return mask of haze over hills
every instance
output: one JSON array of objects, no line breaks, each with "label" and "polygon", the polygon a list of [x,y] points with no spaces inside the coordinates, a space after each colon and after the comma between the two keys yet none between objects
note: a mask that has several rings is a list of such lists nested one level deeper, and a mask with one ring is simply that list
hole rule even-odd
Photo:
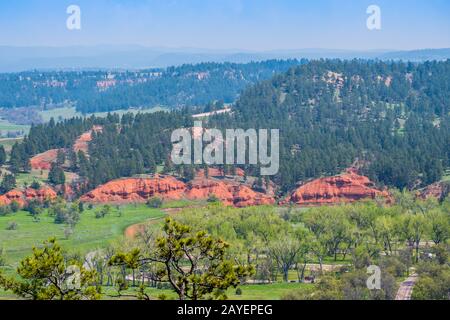
[{"label": "haze over hills", "polygon": [[43,47],[26,47],[0,46],[0,72],[18,72],[28,70],[77,69],[131,69],[156,68],[204,62],[223,62],[246,63],[253,61],[261,61],[271,59],[299,59],[304,58],[308,59],[331,58],[350,59],[357,58],[368,59],[425,61],[426,60],[444,60],[450,58],[450,49],[429,49],[409,51],[394,51],[384,50],[362,51],[330,49],[309,49],[287,50],[257,51],[237,50],[217,50],[190,48],[169,48],[147,47],[135,45],[122,46],[114,45],[100,45],[95,46]]}]

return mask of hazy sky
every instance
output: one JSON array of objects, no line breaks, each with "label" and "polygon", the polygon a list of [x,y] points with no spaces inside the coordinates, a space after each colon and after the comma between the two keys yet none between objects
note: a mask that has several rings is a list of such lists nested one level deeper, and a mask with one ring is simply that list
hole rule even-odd
[{"label": "hazy sky", "polygon": [[[193,47],[198,48],[264,50],[313,48],[356,49],[406,49],[450,47],[450,1],[445,0],[237,0],[31,0],[0,0],[0,45],[41,46],[93,45],[106,44],[137,44],[154,47]],[[382,31],[369,31],[366,26],[366,8],[372,4],[380,5],[382,16]],[[82,30],[70,32],[66,27],[66,8],[72,4],[80,6],[82,14]]]}]

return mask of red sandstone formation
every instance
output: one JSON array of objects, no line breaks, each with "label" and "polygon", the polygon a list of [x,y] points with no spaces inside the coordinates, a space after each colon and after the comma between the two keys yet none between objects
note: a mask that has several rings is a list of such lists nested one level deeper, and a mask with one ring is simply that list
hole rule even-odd
[{"label": "red sandstone formation", "polygon": [[212,195],[216,196],[220,200],[225,204],[229,205],[233,204],[234,197],[232,192],[229,187],[230,186],[223,181],[208,179],[197,179],[188,184],[188,188],[184,191],[186,199],[193,200],[203,200],[207,199]]},{"label": "red sandstone formation", "polygon": [[52,200],[57,197],[57,193],[51,188],[47,186],[44,186],[37,190],[30,188],[23,190],[15,189],[1,196],[0,197],[0,205],[9,205],[14,201],[18,203],[22,207],[26,205],[30,201],[36,200],[40,202],[43,202],[47,200]]},{"label": "red sandstone formation", "polygon": [[354,172],[347,172],[347,173],[337,176],[318,179],[301,186],[292,193],[284,203],[292,203],[300,205],[320,205],[325,204],[348,203],[364,199],[373,199],[378,196],[389,198],[388,192],[379,190],[375,187],[374,183],[370,181],[367,177],[359,175]]},{"label": "red sandstone formation", "polygon": [[56,162],[57,157],[58,149],[53,149],[37,155],[31,158],[30,161],[31,168],[35,170],[50,170],[51,168],[52,163]]},{"label": "red sandstone formation", "polygon": [[272,205],[276,203],[274,197],[261,193],[257,192],[246,186],[238,185],[233,188],[234,200],[234,206],[239,207],[257,206],[264,205]]},{"label": "red sandstone formation", "polygon": [[[57,157],[58,149],[53,149],[37,155],[31,158],[30,161],[31,168],[35,170],[50,170],[52,163],[56,162]],[[75,152],[82,151],[88,154],[88,144],[92,139],[92,132],[101,132],[103,128],[100,126],[94,126],[91,130],[83,134],[75,141],[73,149]]]},{"label": "red sandstone formation", "polygon": [[418,195],[421,199],[426,199],[430,198],[443,199],[450,193],[450,184],[448,183],[441,182],[437,182],[421,190],[419,190]]},{"label": "red sandstone formation", "polygon": [[77,154],[80,150],[87,154],[88,152],[88,145],[91,140],[92,142],[92,133],[95,132],[97,133],[102,131],[103,127],[98,125],[93,127],[90,131],[86,132],[79,137],[75,142],[73,148],[73,149]]},{"label": "red sandstone formation", "polygon": [[[222,169],[218,168],[208,168],[208,176],[217,178],[225,176],[224,175],[224,173]],[[203,169],[201,169],[197,171],[196,176],[197,179],[201,179],[206,178],[205,175],[205,170]],[[235,172],[235,176],[238,177],[243,177],[245,176],[245,172],[244,170],[240,168],[236,168]]]},{"label": "red sandstone formation", "polygon": [[254,191],[250,188],[230,181],[210,179],[198,179],[188,184],[186,184],[170,176],[164,177],[157,176],[154,178],[132,178],[115,180],[103,185],[85,195],[79,199],[83,202],[94,203],[142,203],[153,197],[159,197],[166,200],[176,200],[180,199],[199,200],[206,200],[213,194],[226,205],[232,205],[238,207],[242,207],[256,205],[267,205],[276,203],[274,198]]},{"label": "red sandstone formation", "polygon": [[159,197],[168,200],[175,200],[181,198],[186,187],[184,183],[170,176],[164,177],[158,176],[152,179],[148,178],[131,178],[115,180],[101,186],[81,197],[81,202],[96,203],[137,203],[144,202],[153,197]]},{"label": "red sandstone formation", "polygon": [[192,200],[203,200],[208,199],[210,195],[216,196],[220,201],[226,205],[231,205],[237,207],[242,207],[262,205],[268,205],[275,204],[275,199],[262,193],[256,192],[249,187],[244,185],[228,181],[224,181],[211,179],[197,179],[191,183],[190,183],[185,193],[185,198]]}]

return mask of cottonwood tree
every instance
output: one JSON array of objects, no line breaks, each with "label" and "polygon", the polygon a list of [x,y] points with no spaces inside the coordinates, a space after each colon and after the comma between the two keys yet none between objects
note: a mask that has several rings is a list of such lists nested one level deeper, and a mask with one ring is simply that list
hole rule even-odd
[{"label": "cottonwood tree", "polygon": [[419,254],[420,242],[429,229],[429,223],[427,219],[421,214],[405,214],[398,219],[397,224],[398,231],[402,239],[407,241],[410,247],[415,249],[416,256],[415,258],[416,264],[419,260]]},{"label": "cottonwood tree", "polygon": [[[154,280],[160,282],[168,282],[177,294],[180,300],[199,300],[205,298],[226,299],[225,291],[230,287],[237,287],[242,280],[254,272],[251,266],[234,265],[231,261],[225,259],[226,252],[229,248],[228,244],[222,240],[213,238],[204,231],[194,232],[192,228],[167,218],[163,230],[163,235],[157,239],[151,254],[143,257],[139,248],[127,253],[118,253],[109,261],[113,265],[125,265],[133,269],[137,268],[138,264],[145,265],[156,263],[159,267]],[[144,299],[149,299],[143,287],[141,287],[139,298]]]},{"label": "cottonwood tree", "polygon": [[430,235],[433,242],[437,245],[441,243],[445,243],[450,237],[450,216],[442,211],[440,210],[433,210],[426,214],[429,219],[430,227]]},{"label": "cottonwood tree", "polygon": [[271,242],[268,247],[268,252],[270,256],[276,263],[278,267],[281,271],[283,275],[283,281],[288,283],[288,277],[289,271],[296,263],[303,256],[307,254],[309,248],[304,240],[307,238],[307,230],[296,231],[295,235],[287,232],[281,235],[280,235],[278,239]]},{"label": "cottonwood tree", "polygon": [[51,239],[43,243],[43,248],[33,248],[33,254],[22,261],[17,269],[17,277],[8,278],[0,273],[0,287],[7,291],[11,291],[20,297],[32,300],[98,300],[101,296],[100,289],[95,286],[96,275],[95,271],[90,271],[84,268],[81,262],[75,261],[67,261],[62,249],[57,243],[55,239]]}]

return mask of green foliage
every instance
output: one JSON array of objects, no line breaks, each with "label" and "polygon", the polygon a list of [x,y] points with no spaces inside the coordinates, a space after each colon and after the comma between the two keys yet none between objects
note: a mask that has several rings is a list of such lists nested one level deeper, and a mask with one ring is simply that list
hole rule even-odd
[{"label": "green foliage", "polygon": [[55,163],[56,164],[52,164],[52,166],[48,176],[48,179],[51,184],[58,185],[63,185],[65,182],[65,174],[63,169]]},{"label": "green foliage", "polygon": [[0,166],[3,166],[6,162],[7,157],[5,149],[3,145],[0,145]]},{"label": "green foliage", "polygon": [[112,212],[112,207],[108,205],[104,205],[102,208],[97,211],[96,210],[95,216],[97,219],[101,219],[106,217],[106,216],[111,214]]},{"label": "green foliage", "polygon": [[5,176],[4,174],[2,181],[0,185],[0,192],[4,194],[12,190],[16,187],[16,180],[14,175],[10,174],[6,174]]},{"label": "green foliage", "polygon": [[0,247],[0,267],[3,267],[6,263],[6,261],[4,257],[4,250],[5,252],[4,248]]},{"label": "green foliage", "polygon": [[100,291],[95,285],[95,271],[87,271],[79,261],[68,261],[65,257],[61,248],[54,239],[44,242],[43,248],[33,248],[33,254],[22,261],[17,269],[18,278],[14,277],[8,278],[0,274],[0,287],[17,295],[25,299],[34,300],[95,300],[100,298]]},{"label": "green foliage", "polygon": [[151,208],[161,208],[163,205],[163,201],[162,199],[157,197],[153,197],[147,201],[146,205]]},{"label": "green foliage", "polygon": [[156,239],[156,243],[149,257],[142,257],[139,249],[133,250],[128,254],[120,253],[111,258],[111,264],[124,264],[133,269],[137,268],[140,261],[145,263],[150,261],[158,264],[159,266],[156,276],[159,281],[169,281],[180,300],[190,299],[195,300],[206,298],[226,299],[225,291],[230,287],[237,287],[242,279],[252,274],[254,269],[250,266],[236,266],[224,257],[229,246],[226,242],[214,238],[203,231],[194,232],[191,227],[179,223],[167,218],[163,229],[164,235]]},{"label": "green foliage", "polygon": [[59,166],[65,165],[64,164],[66,160],[66,155],[64,151],[65,150],[59,149],[57,153],[57,155],[56,164]]},{"label": "green foliage", "polygon": [[40,183],[38,181],[34,180],[30,186],[32,189],[39,190],[41,187]]},{"label": "green foliage", "polygon": [[18,202],[14,200],[14,201],[11,202],[10,207],[10,208],[13,213],[17,213],[20,209],[20,206]]},{"label": "green foliage", "polygon": [[[263,62],[253,62],[245,64],[225,63],[203,63],[196,65],[186,65],[164,69],[152,69],[139,72],[90,71],[57,73],[53,72],[29,72],[17,74],[6,74],[0,75],[0,105],[7,108],[41,105],[44,100],[55,104],[61,104],[71,101],[76,103],[77,110],[83,114],[97,112],[109,111],[139,107],[153,107],[166,106],[172,108],[203,105],[215,100],[223,100],[227,102],[233,102],[242,89],[248,85],[272,77],[274,73],[284,72],[291,67],[300,63],[296,60],[272,60]],[[101,91],[96,85],[98,81],[104,81],[112,72],[117,82],[116,86]],[[40,85],[36,87],[35,83],[50,81],[56,78],[71,85],[59,88],[48,88]],[[218,101],[213,107],[220,107],[224,103]]]},{"label": "green foliage", "polygon": [[80,218],[80,213],[79,208],[77,203],[68,204],[64,199],[59,199],[51,205],[49,209],[49,215],[54,217],[54,224],[66,224],[71,227],[74,228],[77,223],[79,222]]},{"label": "green foliage", "polygon": [[412,300],[449,300],[450,276],[450,267],[448,264],[442,265],[431,263],[421,263],[417,269],[418,274],[419,278],[414,288],[412,295]]},{"label": "green foliage", "polygon": [[39,215],[42,213],[43,209],[43,204],[38,201],[39,200],[32,200],[31,202],[30,200],[24,209],[26,211],[28,211],[35,221],[39,221]]}]

